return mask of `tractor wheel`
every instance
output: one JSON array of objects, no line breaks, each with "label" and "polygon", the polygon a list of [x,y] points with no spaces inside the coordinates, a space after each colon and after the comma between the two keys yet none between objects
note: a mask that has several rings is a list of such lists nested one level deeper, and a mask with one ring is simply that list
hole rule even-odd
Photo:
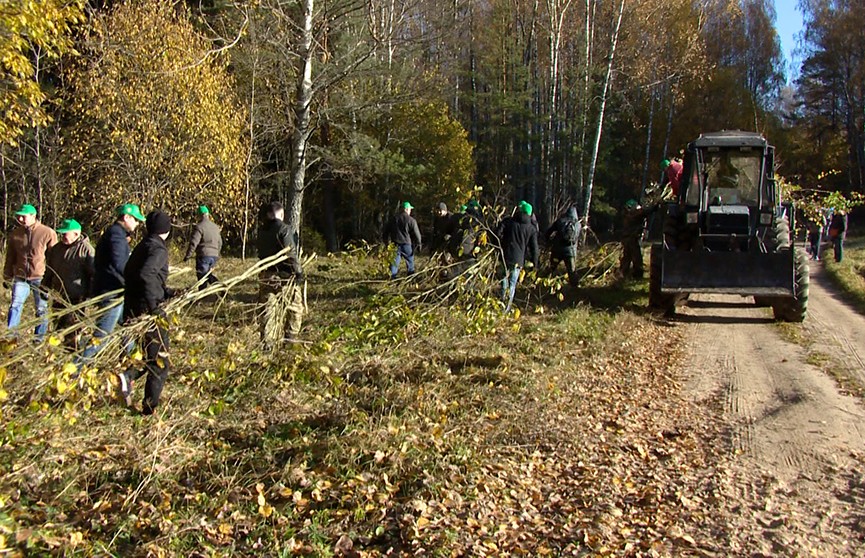
[{"label": "tractor wheel", "polygon": [[791,322],[803,322],[806,316],[809,291],[809,268],[806,253],[800,249],[796,249],[795,256],[794,281],[794,298],[786,298],[776,302],[773,306],[774,315],[776,320]]},{"label": "tractor wheel", "polygon": [[776,252],[790,247],[790,231],[789,222],[786,216],[778,218],[774,221],[772,233],[772,241],[774,245],[774,249]]},{"label": "tractor wheel", "polygon": [[675,295],[666,294],[661,292],[662,254],[662,244],[656,243],[651,246],[650,255],[649,301],[649,307],[662,310],[669,316],[674,313],[676,300]]}]

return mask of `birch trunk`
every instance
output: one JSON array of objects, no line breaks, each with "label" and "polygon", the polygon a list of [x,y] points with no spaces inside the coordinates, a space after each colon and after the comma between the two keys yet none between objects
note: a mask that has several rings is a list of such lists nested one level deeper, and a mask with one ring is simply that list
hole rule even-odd
[{"label": "birch trunk", "polygon": [[292,160],[290,182],[287,194],[286,221],[295,239],[299,243],[303,195],[305,187],[305,173],[307,166],[307,145],[311,132],[310,117],[313,92],[312,80],[313,48],[313,18],[314,0],[303,0],[301,7],[301,17],[297,49],[298,65],[296,94],[294,104],[295,128],[292,138],[291,152]]},{"label": "birch trunk", "polygon": [[625,0],[621,0],[615,27],[611,40],[611,47],[603,86],[594,142],[593,147],[586,188],[584,217],[585,229],[589,228],[594,175],[597,162],[600,142],[602,134],[606,103],[611,81],[613,65],[624,8],[625,4]]}]

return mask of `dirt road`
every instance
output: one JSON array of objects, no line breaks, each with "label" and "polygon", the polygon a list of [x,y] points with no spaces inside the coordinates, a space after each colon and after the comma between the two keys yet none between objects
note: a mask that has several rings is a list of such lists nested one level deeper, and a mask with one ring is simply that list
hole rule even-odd
[{"label": "dirt road", "polygon": [[[811,364],[807,350],[783,338],[768,309],[756,308],[741,297],[699,296],[679,310],[677,320],[685,323],[690,354],[686,366],[686,391],[694,401],[713,409],[729,434],[729,452],[718,480],[720,509],[717,518],[721,532],[716,555],[769,556],[865,556],[865,403],[842,393],[834,379]],[[823,353],[834,355],[844,372],[865,381],[865,318],[848,308],[827,283],[821,267],[813,266],[809,316],[804,326],[805,334],[820,341],[815,346]]]}]

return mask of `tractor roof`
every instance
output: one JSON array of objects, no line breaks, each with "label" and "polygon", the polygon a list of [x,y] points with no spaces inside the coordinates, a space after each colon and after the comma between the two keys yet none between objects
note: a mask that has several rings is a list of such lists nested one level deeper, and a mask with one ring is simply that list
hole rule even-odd
[{"label": "tractor roof", "polygon": [[767,146],[767,142],[763,136],[759,133],[736,130],[729,130],[717,132],[701,134],[698,139],[691,143],[695,147],[758,147],[763,148]]}]

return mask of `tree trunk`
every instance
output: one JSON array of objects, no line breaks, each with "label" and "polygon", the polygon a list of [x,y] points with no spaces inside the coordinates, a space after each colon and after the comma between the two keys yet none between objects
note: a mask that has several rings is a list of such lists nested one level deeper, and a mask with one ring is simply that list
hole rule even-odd
[{"label": "tree trunk", "polygon": [[294,105],[295,127],[291,142],[292,161],[290,182],[287,194],[286,223],[289,227],[295,240],[299,245],[303,197],[305,186],[305,174],[307,166],[307,144],[311,133],[310,118],[313,89],[312,83],[313,45],[313,18],[314,0],[304,0],[301,5],[302,9],[297,49],[298,65],[296,95]]},{"label": "tree trunk", "polygon": [[605,110],[608,93],[612,76],[612,72],[618,37],[624,10],[625,0],[621,0],[615,28],[611,40],[611,46],[606,73],[605,75],[593,147],[586,188],[584,218],[585,228],[589,229],[594,174],[597,162],[600,142],[602,134]]},{"label": "tree trunk", "polygon": [[645,147],[644,162],[641,183],[641,192],[645,192],[648,181],[648,176],[650,165],[652,136],[655,108],[655,102],[656,96],[655,91],[655,87],[653,86],[650,91],[650,106],[648,123],[647,127],[646,148]]}]

